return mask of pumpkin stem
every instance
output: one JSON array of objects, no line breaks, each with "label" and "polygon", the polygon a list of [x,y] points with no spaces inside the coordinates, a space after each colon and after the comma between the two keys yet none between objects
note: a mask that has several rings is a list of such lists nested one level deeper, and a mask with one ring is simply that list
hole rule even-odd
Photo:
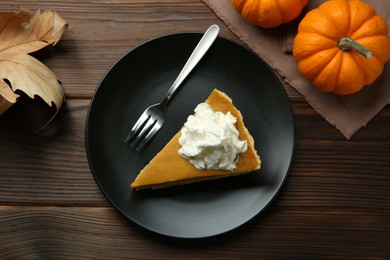
[{"label": "pumpkin stem", "polygon": [[343,51],[348,51],[352,49],[354,50],[365,57],[366,58],[370,58],[372,55],[372,51],[371,51],[358,43],[352,39],[348,37],[344,37],[339,40],[339,44],[338,47]]}]

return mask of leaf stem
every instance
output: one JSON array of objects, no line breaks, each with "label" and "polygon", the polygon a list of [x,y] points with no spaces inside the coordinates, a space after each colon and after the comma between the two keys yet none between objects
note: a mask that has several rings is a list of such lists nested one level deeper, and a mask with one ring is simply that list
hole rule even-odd
[{"label": "leaf stem", "polygon": [[357,42],[352,39],[348,37],[344,37],[339,40],[339,44],[338,47],[343,51],[348,51],[352,49],[353,50],[364,56],[366,58],[370,58],[372,55],[372,51],[366,48]]}]

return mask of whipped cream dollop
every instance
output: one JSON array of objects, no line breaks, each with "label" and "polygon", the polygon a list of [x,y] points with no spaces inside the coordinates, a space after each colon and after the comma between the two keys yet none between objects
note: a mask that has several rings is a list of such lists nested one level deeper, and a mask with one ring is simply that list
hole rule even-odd
[{"label": "whipped cream dollop", "polygon": [[214,112],[210,105],[201,102],[195,109],[195,113],[188,117],[187,121],[181,131],[181,136],[179,140],[181,147],[178,152],[180,156],[185,158],[198,169],[222,169],[231,171],[235,169],[239,153],[244,153],[247,149],[247,141],[243,141],[239,140],[239,133],[235,125],[237,119],[229,112],[225,114],[221,112]]}]

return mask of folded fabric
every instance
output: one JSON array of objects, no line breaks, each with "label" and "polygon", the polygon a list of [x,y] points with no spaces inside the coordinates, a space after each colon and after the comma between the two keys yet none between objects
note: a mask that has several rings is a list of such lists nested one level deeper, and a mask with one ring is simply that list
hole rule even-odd
[{"label": "folded fabric", "polygon": [[[352,95],[342,96],[330,93],[323,93],[314,88],[310,82],[303,78],[298,69],[295,60],[292,55],[292,48],[293,42],[299,22],[300,17],[294,21],[276,28],[268,29],[264,29],[250,24],[234,9],[230,0],[202,0],[228,27],[235,35],[259,56],[269,64],[282,78],[286,87],[292,87],[302,94],[309,104],[330,123],[336,127],[347,139],[351,138],[359,129],[367,125],[368,122],[390,102],[390,64],[385,65],[385,68],[381,76],[370,86],[366,87],[361,91]],[[379,15],[381,15],[390,25],[390,1],[376,0],[366,0],[366,2],[372,5]],[[327,0],[310,0],[308,5],[303,11],[302,16],[312,9],[317,7]]]}]

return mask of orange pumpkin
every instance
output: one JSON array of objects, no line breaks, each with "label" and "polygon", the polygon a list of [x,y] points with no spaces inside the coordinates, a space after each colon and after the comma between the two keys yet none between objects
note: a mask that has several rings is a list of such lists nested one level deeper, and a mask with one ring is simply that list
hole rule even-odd
[{"label": "orange pumpkin", "polygon": [[371,5],[359,0],[330,0],[309,12],[300,22],[297,35],[294,40],[293,53],[301,74],[310,81],[320,90],[326,92],[332,92],[343,95],[354,93],[371,84],[383,73],[384,65],[390,58],[390,39],[388,35],[388,26],[385,20],[377,14]]},{"label": "orange pumpkin", "polygon": [[265,28],[269,28],[276,27],[280,25],[291,21],[298,17],[302,10],[307,4],[309,0],[232,0],[232,3],[235,9],[242,14],[242,15],[249,23]]}]

